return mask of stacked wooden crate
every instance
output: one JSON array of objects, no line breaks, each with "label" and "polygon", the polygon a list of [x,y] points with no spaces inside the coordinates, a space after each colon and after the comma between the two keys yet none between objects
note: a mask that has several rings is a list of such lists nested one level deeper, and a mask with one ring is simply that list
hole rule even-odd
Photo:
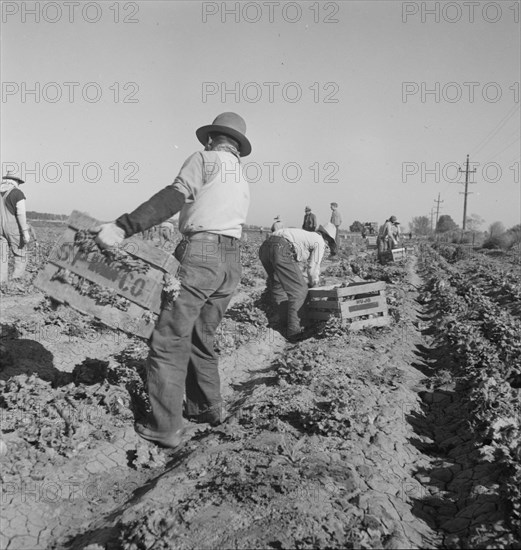
[{"label": "stacked wooden crate", "polygon": [[405,260],[406,258],[406,248],[396,248],[391,251],[392,256],[392,260],[395,261]]},{"label": "stacked wooden crate", "polygon": [[365,327],[382,326],[390,324],[391,320],[388,314],[388,309],[386,299],[386,282],[373,282],[352,283],[345,287],[338,287],[329,289],[323,288],[313,288],[308,291],[308,299],[306,313],[307,319],[318,320],[327,320],[332,317],[339,317],[344,325],[348,323],[350,330],[358,330]]},{"label": "stacked wooden crate", "polygon": [[377,245],[377,236],[372,236],[370,235],[366,237],[366,239],[367,247],[370,249],[376,249]]}]

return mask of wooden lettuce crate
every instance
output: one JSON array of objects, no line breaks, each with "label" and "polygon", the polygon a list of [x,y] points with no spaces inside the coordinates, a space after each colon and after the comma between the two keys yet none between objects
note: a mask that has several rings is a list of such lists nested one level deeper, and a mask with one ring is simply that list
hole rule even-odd
[{"label": "wooden lettuce crate", "polygon": [[375,249],[377,246],[377,236],[367,236],[366,239],[367,247],[371,249]]},{"label": "wooden lettuce crate", "polygon": [[405,260],[406,258],[406,248],[396,248],[391,251],[392,256],[392,260],[395,261]]},{"label": "wooden lettuce crate", "polygon": [[[175,274],[179,263],[171,254],[151,245],[139,237],[132,237],[124,241],[119,249],[136,264],[136,268],[118,266],[112,262],[98,249],[93,252],[86,253],[82,251],[75,240],[78,231],[92,229],[101,223],[82,212],[74,211],[67,222],[68,226],[51,251],[47,263],[37,275],[34,285],[58,302],[68,305],[81,312],[97,319],[109,327],[145,338],[151,335],[160,306],[165,273]],[[85,291],[95,287],[109,295],[109,300],[104,300],[90,295]],[[67,278],[76,281],[80,278],[84,281],[81,285],[64,282]]]},{"label": "wooden lettuce crate", "polygon": [[378,254],[378,257],[381,262],[385,264],[391,262],[396,262],[406,260],[407,256],[407,248],[398,248],[391,250],[386,250]]},{"label": "wooden lettuce crate", "polygon": [[329,289],[319,288],[313,288],[308,290],[308,301],[306,305],[306,318],[314,320],[327,320],[332,317],[339,317],[343,324],[349,323],[349,330],[358,330],[366,327],[383,326],[389,325],[391,320],[388,314],[388,308],[386,300],[386,282],[372,282],[352,283],[348,286]]}]

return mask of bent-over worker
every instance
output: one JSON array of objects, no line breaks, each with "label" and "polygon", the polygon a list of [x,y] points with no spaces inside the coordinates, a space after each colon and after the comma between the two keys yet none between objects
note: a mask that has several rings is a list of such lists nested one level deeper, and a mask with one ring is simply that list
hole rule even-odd
[{"label": "bent-over worker", "polygon": [[[320,264],[323,258],[327,242],[332,252],[336,251],[336,229],[333,224],[329,223],[324,226],[320,225],[316,232],[312,232],[296,228],[285,228],[275,231],[261,246],[259,250],[259,257],[268,276],[268,286],[272,299],[278,306],[281,323],[284,331],[289,339],[294,339],[302,332],[301,319],[308,288],[318,285],[320,273]],[[307,262],[307,282],[304,277],[299,262]],[[287,315],[284,309],[287,304]]]},{"label": "bent-over worker", "polygon": [[384,250],[391,250],[399,247],[399,242],[401,238],[400,226],[396,216],[392,215],[384,224],[381,230],[380,234],[380,238],[383,243]]}]

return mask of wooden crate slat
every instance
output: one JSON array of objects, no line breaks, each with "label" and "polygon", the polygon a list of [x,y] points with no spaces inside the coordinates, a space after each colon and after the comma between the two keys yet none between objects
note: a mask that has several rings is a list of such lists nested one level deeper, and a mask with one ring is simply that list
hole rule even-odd
[{"label": "wooden crate slat", "polygon": [[359,294],[363,294],[385,290],[387,284],[383,281],[377,281],[379,282],[363,283],[351,283],[348,287],[336,288],[339,297],[351,296]]},{"label": "wooden crate slat", "polygon": [[[345,319],[362,316],[363,315],[369,315],[379,313],[387,314],[387,305],[385,297],[376,297],[369,299],[369,298],[358,300],[352,302],[342,303],[341,306],[342,318]],[[371,300],[368,302],[365,300]]]},{"label": "wooden crate slat", "polygon": [[339,290],[335,288],[331,289],[318,289],[312,288],[308,290],[308,295],[310,298],[317,297],[326,297],[337,298],[338,296],[337,290]]},{"label": "wooden crate slat", "polygon": [[131,237],[123,242],[121,246],[122,250],[147,262],[163,270],[172,274],[176,273],[179,263],[172,254],[149,244],[141,238]]},{"label": "wooden crate slat", "polygon": [[122,296],[146,308],[153,309],[159,307],[158,294],[158,285],[162,285],[162,272],[150,269],[146,274],[130,272],[115,269],[104,262],[104,256],[100,253],[95,253],[88,256],[78,251],[77,247],[73,246],[75,232],[71,229],[67,229],[54,248],[49,257],[49,262],[68,270],[92,282],[115,289]]},{"label": "wooden crate slat", "polygon": [[151,336],[155,322],[147,322],[141,317],[148,310],[136,304],[131,304],[128,311],[124,311],[109,305],[100,305],[87,296],[82,295],[70,285],[50,279],[60,269],[52,264],[47,264],[34,281],[35,286],[61,303],[66,304],[84,314],[94,317],[113,329],[119,330],[145,338]]},{"label": "wooden crate slat", "polygon": [[351,283],[346,287],[338,287],[330,289],[314,288],[308,290],[308,296],[311,298],[326,297],[335,298],[367,293],[385,290],[387,284],[383,281],[369,282],[355,282]]},{"label": "wooden crate slat", "polygon": [[309,309],[316,310],[340,310],[340,302],[336,301],[316,300],[308,303],[307,306]]},{"label": "wooden crate slat", "polygon": [[[125,240],[120,246],[122,250],[151,264],[170,273],[175,274],[179,263],[172,254],[150,244],[138,237],[133,236]],[[100,224],[100,222],[83,213],[74,210],[67,223],[72,229],[92,229]]]},{"label": "wooden crate slat", "polygon": [[86,230],[93,229],[101,223],[87,214],[76,210],[74,210],[71,214],[67,222],[68,226],[77,230],[88,229]]},{"label": "wooden crate slat", "polygon": [[369,285],[377,285],[380,287],[377,289],[385,289],[386,285],[385,281],[375,281],[362,280],[358,281],[349,283],[349,287],[341,287],[344,288],[350,288],[354,287],[361,286],[365,288],[367,286],[369,289]]}]

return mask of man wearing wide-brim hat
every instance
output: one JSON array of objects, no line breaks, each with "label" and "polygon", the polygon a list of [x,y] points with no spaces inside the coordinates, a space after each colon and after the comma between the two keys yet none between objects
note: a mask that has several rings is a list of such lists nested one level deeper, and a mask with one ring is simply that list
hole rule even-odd
[{"label": "man wearing wide-brim hat", "polygon": [[[302,320],[308,288],[318,285],[320,273],[320,265],[325,253],[326,244],[328,244],[332,252],[336,252],[336,229],[333,224],[329,223],[324,226],[320,225],[317,230],[313,232],[296,228],[284,228],[274,232],[261,246],[259,250],[259,257],[268,275],[267,285],[272,299],[277,306],[282,331],[289,340],[297,339],[302,333]],[[307,281],[305,280],[299,262],[306,263]]]},{"label": "man wearing wide-brim hat", "polygon": [[19,187],[25,181],[8,172],[2,179],[0,186],[0,223],[1,227],[0,240],[1,253],[0,262],[0,284],[8,281],[8,249],[14,255],[14,265],[11,279],[18,279],[24,276],[27,260],[26,246],[30,241],[30,232],[26,217],[26,197]]},{"label": "man wearing wide-brim hat", "polygon": [[125,238],[159,224],[179,213],[179,229],[184,237],[174,253],[180,264],[178,274],[181,284],[180,292],[174,302],[164,303],[150,341],[147,377],[151,414],[146,420],[135,425],[136,432],[142,437],[167,447],[177,447],[182,443],[183,429],[183,395],[186,390],[186,416],[190,419],[215,425],[223,420],[222,402],[217,357],[213,347],[214,335],[241,277],[239,242],[249,207],[249,186],[243,174],[240,159],[251,153],[251,145],[246,136],[246,124],[238,114],[228,112],[220,115],[209,125],[200,127],[195,133],[205,150],[189,156],[173,183],[157,193],[131,213],[120,216],[115,223],[105,224],[98,228],[97,242],[103,247],[115,246]]}]

